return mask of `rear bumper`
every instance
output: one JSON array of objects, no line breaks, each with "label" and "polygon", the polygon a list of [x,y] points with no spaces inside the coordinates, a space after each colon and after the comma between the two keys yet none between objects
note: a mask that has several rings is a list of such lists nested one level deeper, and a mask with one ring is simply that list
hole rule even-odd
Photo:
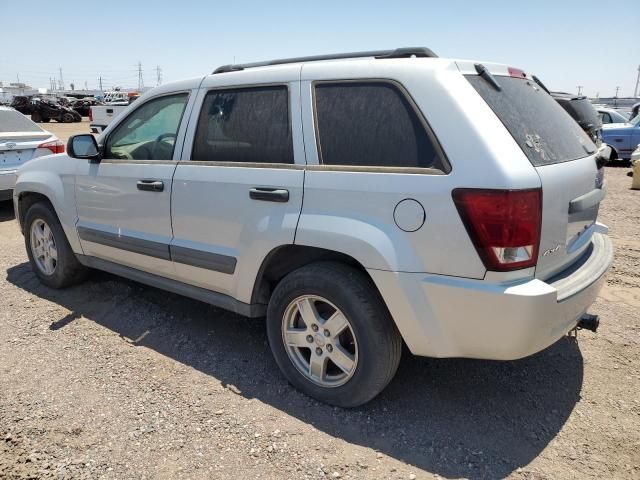
[{"label": "rear bumper", "polygon": [[380,290],[405,341],[414,354],[437,357],[460,357],[502,360],[512,360],[533,354],[552,344],[576,326],[579,319],[593,303],[605,280],[605,274],[613,261],[613,250],[611,242],[605,234],[594,233],[591,244],[580,259],[567,270],[547,281],[532,279],[507,283],[492,283],[485,281],[442,276],[369,270],[371,275]]}]

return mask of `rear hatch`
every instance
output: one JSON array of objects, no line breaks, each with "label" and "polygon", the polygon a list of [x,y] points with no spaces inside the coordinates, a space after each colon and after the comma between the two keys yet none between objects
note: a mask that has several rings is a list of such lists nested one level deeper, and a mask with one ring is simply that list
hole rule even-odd
[{"label": "rear hatch", "polygon": [[478,75],[475,70],[471,75],[467,66],[461,69],[470,83],[486,102],[509,131],[539,175],[542,188],[542,217],[540,245],[535,277],[546,279],[561,271],[576,260],[589,246],[594,231],[599,205],[606,190],[603,186],[603,168],[599,169],[597,163],[597,147],[583,130],[559,104],[538,84],[519,70],[501,66],[485,66],[488,74]]},{"label": "rear hatch", "polygon": [[51,134],[43,130],[36,124],[31,121],[18,112],[11,110],[0,110],[0,170],[11,169],[15,169],[27,161],[32,159],[38,146],[51,137]]}]

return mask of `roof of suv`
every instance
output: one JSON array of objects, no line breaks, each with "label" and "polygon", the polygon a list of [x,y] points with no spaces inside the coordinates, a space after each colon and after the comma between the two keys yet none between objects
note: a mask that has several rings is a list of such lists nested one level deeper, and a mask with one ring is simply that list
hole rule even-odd
[{"label": "roof of suv", "polygon": [[425,47],[403,47],[391,50],[365,51],[300,57],[296,57],[241,64],[234,64],[224,65],[215,69],[212,73],[217,74],[243,70],[251,68],[297,63],[345,59],[350,59],[370,57],[377,59],[408,58],[414,57],[433,58],[439,57],[430,49]]}]

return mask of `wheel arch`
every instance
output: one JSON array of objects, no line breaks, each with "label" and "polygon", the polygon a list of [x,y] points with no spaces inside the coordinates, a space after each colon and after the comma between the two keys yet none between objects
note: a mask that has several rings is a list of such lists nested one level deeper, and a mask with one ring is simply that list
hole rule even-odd
[{"label": "wheel arch", "polygon": [[378,292],[376,285],[364,266],[352,256],[338,251],[303,245],[289,244],[276,247],[266,255],[258,271],[253,287],[250,303],[267,304],[272,292],[279,281],[294,270],[319,261],[332,261],[345,264],[362,272],[371,282]]},{"label": "wheel arch", "polygon": [[[26,213],[29,207],[39,201],[48,202],[61,224],[73,251],[77,253],[82,253],[79,239],[75,227],[77,217],[75,205],[74,183],[65,184],[61,176],[55,173],[39,170],[28,170],[20,173],[14,188],[14,198],[16,198],[16,218],[23,233],[25,228],[24,221]],[[52,163],[58,161],[57,156],[53,156],[42,159]],[[41,159],[34,159],[29,163],[33,162],[35,166]]]}]

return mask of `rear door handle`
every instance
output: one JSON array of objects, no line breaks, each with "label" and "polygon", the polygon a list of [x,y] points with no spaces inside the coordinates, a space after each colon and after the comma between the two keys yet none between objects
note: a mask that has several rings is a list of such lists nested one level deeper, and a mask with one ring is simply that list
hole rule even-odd
[{"label": "rear door handle", "polygon": [[288,202],[289,198],[289,191],[285,189],[279,188],[255,187],[250,189],[249,193],[251,199],[258,200],[276,202],[282,202],[280,203]]},{"label": "rear door handle", "polygon": [[142,191],[161,192],[164,190],[164,182],[156,180],[139,180],[137,183],[137,188]]}]

